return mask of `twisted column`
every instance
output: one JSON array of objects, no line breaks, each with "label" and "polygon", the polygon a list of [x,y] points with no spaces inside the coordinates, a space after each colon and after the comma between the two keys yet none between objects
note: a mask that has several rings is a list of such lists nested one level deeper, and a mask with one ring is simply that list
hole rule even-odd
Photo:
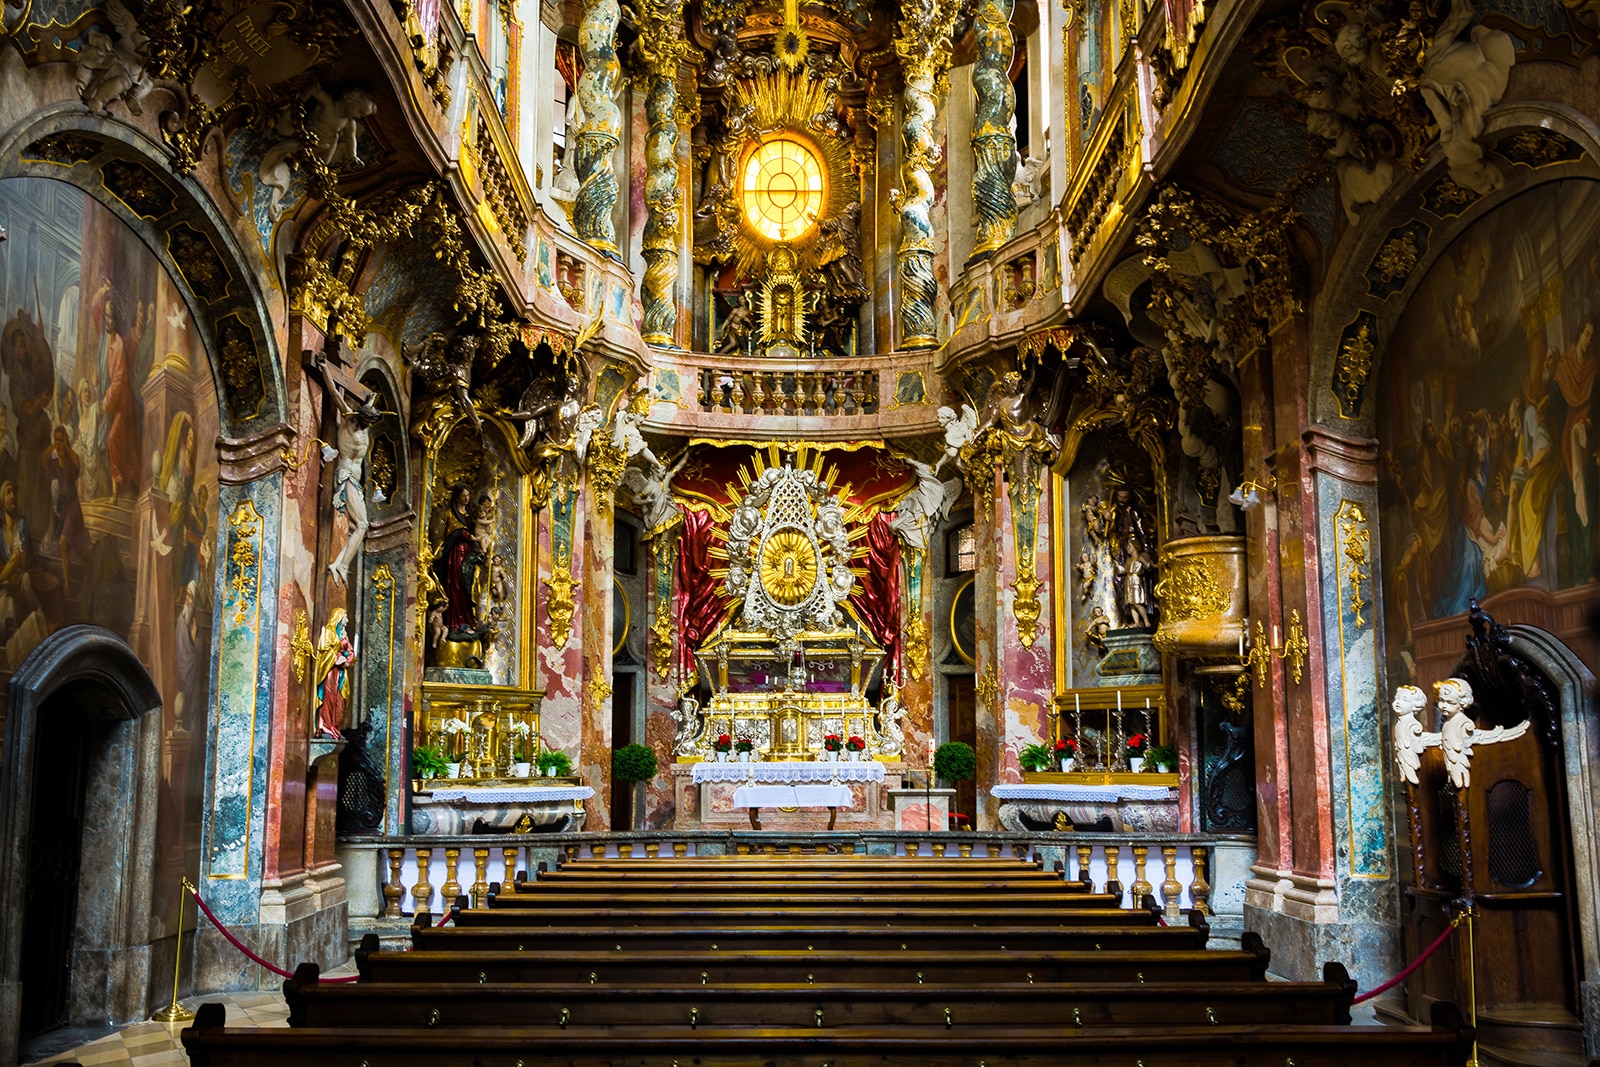
[{"label": "twisted column", "polygon": [[1010,23],[1014,0],[980,0],[974,24],[978,48],[972,76],[977,99],[971,143],[974,159],[973,193],[977,217],[975,254],[989,252],[1010,240],[1016,231],[1017,212],[1012,187],[1016,174],[1016,139],[1013,127],[1016,96],[1008,75],[1015,48]]},{"label": "twisted column", "polygon": [[642,337],[648,344],[671,345],[675,342],[677,310],[674,292],[678,274],[681,194],[676,154],[678,138],[676,81],[678,64],[686,48],[681,20],[682,0],[645,1],[640,8],[642,29],[639,47],[647,66],[645,111],[649,126],[645,144],[646,167],[644,198],[648,214],[642,237],[642,253],[646,263],[641,289],[643,312]]},{"label": "twisted column", "polygon": [[579,32],[579,46],[585,69],[578,82],[578,95],[585,119],[578,133],[575,148],[575,169],[580,185],[572,215],[578,236],[593,247],[614,257],[618,254],[612,213],[618,196],[618,183],[614,168],[614,152],[620,140],[621,114],[614,100],[621,72],[615,48],[615,31],[621,15],[618,0],[591,0],[585,8]]},{"label": "twisted column", "polygon": [[933,138],[938,93],[945,90],[956,4],[948,0],[905,0],[896,50],[901,59],[905,85],[903,96],[901,186],[893,202],[900,214],[901,230],[897,259],[901,294],[900,317],[900,347],[908,349],[932,347],[938,343],[934,310],[937,289],[933,266],[935,248],[930,217],[934,194],[931,172],[940,157],[940,147]]}]

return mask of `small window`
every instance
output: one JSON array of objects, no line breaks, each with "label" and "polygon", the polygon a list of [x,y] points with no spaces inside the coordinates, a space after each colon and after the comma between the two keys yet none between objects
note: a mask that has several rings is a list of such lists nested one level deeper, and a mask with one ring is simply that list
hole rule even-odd
[{"label": "small window", "polygon": [[976,566],[976,546],[975,527],[970,521],[948,532],[946,543],[946,574],[953,575],[975,572]]}]

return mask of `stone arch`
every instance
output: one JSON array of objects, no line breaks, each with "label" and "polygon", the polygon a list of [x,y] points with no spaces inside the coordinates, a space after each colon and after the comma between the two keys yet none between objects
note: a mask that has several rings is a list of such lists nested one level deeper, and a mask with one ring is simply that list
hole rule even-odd
[{"label": "stone arch", "polygon": [[35,111],[28,120],[0,133],[0,178],[35,177],[65,182],[91,196],[139,236],[182,295],[205,346],[219,402],[221,437],[236,440],[253,437],[284,422],[288,407],[280,352],[262,281],[207,191],[190,176],[172,173],[166,150],[141,130],[118,121],[88,113],[75,104],[61,103]]},{"label": "stone arch", "polygon": [[69,1019],[81,1014],[75,1005],[91,1006],[99,1019],[131,1020],[148,1014],[153,965],[148,926],[153,891],[147,872],[154,869],[161,724],[159,691],[132,648],[111,630],[75,624],[50,635],[26,658],[9,680],[4,731],[6,778],[0,792],[0,823],[8,843],[0,853],[0,998],[0,1060],[15,1061],[23,977],[21,970],[34,779],[41,711],[56,697],[68,699],[83,717],[100,725],[89,751],[90,779],[106,784],[86,797],[93,818],[85,817]]},{"label": "stone arch", "polygon": [[[1600,179],[1600,125],[1574,109],[1554,102],[1509,102],[1492,113],[1484,139],[1505,174],[1505,184],[1491,194],[1476,197],[1446,217],[1422,215],[1423,208],[1449,178],[1442,159],[1436,156],[1425,169],[1396,183],[1359,227],[1345,231],[1328,262],[1326,296],[1311,309],[1308,339],[1309,368],[1307,410],[1309,421],[1344,435],[1369,438],[1375,430],[1375,387],[1388,339],[1430,269],[1459,236],[1507,202],[1540,185],[1578,177]],[[1360,394],[1354,406],[1342,405],[1336,385],[1342,348],[1365,326],[1371,351]],[[1532,167],[1511,161],[1505,156],[1518,133],[1541,133],[1560,137],[1573,147],[1566,158]],[[1426,227],[1426,244],[1395,285],[1378,284],[1385,246],[1417,224]]]}]

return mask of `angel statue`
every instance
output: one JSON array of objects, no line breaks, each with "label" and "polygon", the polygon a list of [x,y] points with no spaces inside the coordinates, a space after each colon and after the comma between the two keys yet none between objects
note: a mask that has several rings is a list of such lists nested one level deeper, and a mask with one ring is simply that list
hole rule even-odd
[{"label": "angel statue", "polygon": [[958,459],[961,450],[976,434],[977,413],[971,405],[962,403],[959,414],[953,407],[941,406],[936,413],[937,418],[944,430],[945,438],[944,454],[935,466],[935,470],[947,461]]},{"label": "angel statue", "polygon": [[657,535],[671,523],[678,513],[678,507],[671,494],[672,479],[681,471],[688,461],[687,448],[671,468],[630,466],[626,468],[620,480],[620,485],[629,490],[636,505],[640,508],[645,525],[644,537],[648,539]]},{"label": "angel statue", "polygon": [[[1452,0],[1450,12],[1427,48],[1418,90],[1439,128],[1440,147],[1455,183],[1484,195],[1501,186],[1504,178],[1498,167],[1484,161],[1484,149],[1479,140],[1485,129],[1485,112],[1499,101],[1507,87],[1509,71],[1516,61],[1516,44],[1507,32],[1471,23],[1477,18],[1470,0]],[[1466,40],[1458,39],[1469,25],[1471,29]]]},{"label": "angel statue", "polygon": [[639,428],[648,416],[650,405],[647,392],[639,392],[627,406],[620,407],[614,419],[611,437],[612,448],[619,450],[625,462],[636,457],[653,469],[665,469],[644,439]]},{"label": "angel statue", "polygon": [[[360,88],[348,88],[336,98],[318,83],[313,81],[302,96],[307,108],[304,128],[315,140],[314,156],[328,166],[347,164],[358,167],[363,164],[357,152],[362,120],[375,114],[378,106],[370,93]],[[291,158],[304,146],[299,139],[295,111],[291,108],[279,115],[276,132],[285,139],[266,151],[258,168],[258,176],[262,184],[271,190],[268,206],[269,217],[275,220],[281,215],[283,201],[292,185]]]},{"label": "angel statue", "polygon": [[898,700],[898,689],[891,683],[886,683],[879,707],[880,738],[879,755],[897,756],[902,753],[904,746],[904,730],[902,722],[909,710]]},{"label": "angel statue", "polygon": [[1416,686],[1402,685],[1396,689],[1392,702],[1395,718],[1393,729],[1396,762],[1402,779],[1412,785],[1418,784],[1417,772],[1420,767],[1421,754],[1427,748],[1437,746],[1440,740],[1440,734],[1425,731],[1418,715],[1426,709],[1427,701],[1424,691]]},{"label": "angel statue", "polygon": [[1470,685],[1462,678],[1448,678],[1435,685],[1436,700],[1441,718],[1440,743],[1447,773],[1453,786],[1462,790],[1470,786],[1470,762],[1474,746],[1512,740],[1523,735],[1531,724],[1526,720],[1514,727],[1497,727],[1480,731],[1467,710],[1475,703]]},{"label": "angel statue", "polygon": [[111,102],[121,98],[133,115],[142,115],[142,101],[154,85],[146,69],[149,39],[139,27],[134,16],[121,0],[109,0],[104,9],[116,33],[115,41],[101,29],[92,28],[88,31],[86,44],[78,51],[76,59],[76,77],[80,99],[90,111],[104,114]]},{"label": "angel statue", "polygon": [[928,550],[931,535],[940,522],[946,517],[962,491],[963,483],[959,475],[943,482],[938,478],[936,467],[908,457],[905,461],[916,475],[917,482],[900,501],[895,516],[889,523],[889,527],[909,546],[924,552]]},{"label": "angel statue", "polygon": [[402,357],[414,374],[426,381],[433,392],[449,397],[456,407],[456,414],[470,419],[477,430],[482,434],[482,423],[471,397],[472,371],[478,348],[478,338],[475,334],[463,333],[454,337],[435,331],[418,346],[401,345]]},{"label": "angel statue", "polygon": [[692,755],[694,751],[694,743],[700,729],[699,705],[695,698],[686,694],[680,698],[677,709],[670,713],[675,727],[672,749],[674,756],[685,756]]}]

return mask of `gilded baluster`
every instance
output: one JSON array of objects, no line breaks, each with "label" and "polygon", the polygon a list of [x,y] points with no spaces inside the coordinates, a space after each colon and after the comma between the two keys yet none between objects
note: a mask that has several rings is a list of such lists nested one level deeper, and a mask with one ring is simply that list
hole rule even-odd
[{"label": "gilded baluster", "polygon": [[434,892],[429,876],[429,868],[432,848],[416,848],[415,853],[417,864],[417,881],[412,888],[413,911],[428,911]]},{"label": "gilded baluster", "polygon": [[[1120,850],[1120,846],[1112,845],[1106,845],[1105,850],[1107,869],[1107,875],[1106,892],[1120,892],[1120,879],[1118,873],[1118,866]],[[1118,888],[1113,890],[1113,882]]]},{"label": "gilded baluster", "polygon": [[1161,886],[1165,913],[1169,922],[1176,920],[1179,914],[1180,899],[1183,886],[1176,878],[1177,846],[1162,846],[1162,854],[1166,871],[1165,878]]},{"label": "gilded baluster", "polygon": [[514,890],[520,852],[520,847],[503,847],[501,851],[503,860],[502,890],[509,893]]},{"label": "gilded baluster", "polygon": [[1017,210],[1012,188],[1016,170],[1016,139],[1012,127],[1015,110],[1015,93],[1008,75],[1015,47],[1010,22],[1015,0],[979,0],[973,26],[978,46],[972,77],[977,96],[971,145],[974,159],[973,195],[976,211],[976,253],[990,252],[1011,240],[1016,228]]},{"label": "gilded baluster", "polygon": [[865,406],[869,396],[867,389],[863,385],[863,375],[857,375],[852,393],[856,414],[865,414]]},{"label": "gilded baluster", "polygon": [[580,184],[572,214],[577,236],[596,249],[615,258],[617,249],[613,212],[618,194],[618,183],[614,168],[614,154],[621,137],[621,113],[615,101],[621,74],[616,51],[615,32],[621,15],[619,0],[590,0],[585,6],[577,37],[584,67],[578,83],[579,102],[585,118],[575,138],[575,171]]},{"label": "gilded baluster", "polygon": [[659,857],[660,843],[650,842],[645,844],[646,857],[649,859],[655,859]]},{"label": "gilded baluster", "polygon": [[1076,848],[1078,861],[1078,881],[1092,886],[1092,871],[1091,867],[1092,853],[1092,845],[1084,844],[1078,844]]},{"label": "gilded baluster", "polygon": [[383,915],[389,918],[402,918],[401,901],[405,893],[402,883],[402,869],[405,852],[404,848],[392,848],[387,850],[390,868],[388,881],[382,886],[382,894],[385,900]]},{"label": "gilded baluster", "polygon": [[764,388],[765,373],[759,372],[752,375],[752,388],[751,397],[753,402],[752,407],[754,412],[760,413],[765,411],[766,390]]},{"label": "gilded baluster", "polygon": [[1204,914],[1210,914],[1208,900],[1211,887],[1206,880],[1205,870],[1207,848],[1194,845],[1191,849],[1193,874],[1189,891],[1193,908]]},{"label": "gilded baluster", "polygon": [[446,879],[442,889],[442,910],[447,909],[452,906],[461,893],[461,888],[458,878],[459,859],[461,851],[459,847],[445,848]]},{"label": "gilded baluster", "polygon": [[1130,887],[1132,894],[1133,906],[1138,907],[1143,898],[1151,893],[1153,887],[1146,874],[1146,866],[1148,850],[1148,845],[1132,845],[1135,879]]},{"label": "gilded baluster", "polygon": [[674,842],[672,845],[673,855],[677,858],[684,858],[687,854],[687,842]]},{"label": "gilded baluster", "polygon": [[732,376],[731,405],[733,414],[745,414],[744,400],[746,396],[743,373],[735,371]]},{"label": "gilded baluster", "polygon": [[812,407],[814,408],[814,414],[820,416],[825,414],[824,407],[826,399],[824,389],[825,376],[820,372],[813,375]]},{"label": "gilded baluster", "polygon": [[471,891],[473,907],[482,907],[488,891],[487,874],[487,867],[490,850],[486,847],[474,848],[475,879]]}]

